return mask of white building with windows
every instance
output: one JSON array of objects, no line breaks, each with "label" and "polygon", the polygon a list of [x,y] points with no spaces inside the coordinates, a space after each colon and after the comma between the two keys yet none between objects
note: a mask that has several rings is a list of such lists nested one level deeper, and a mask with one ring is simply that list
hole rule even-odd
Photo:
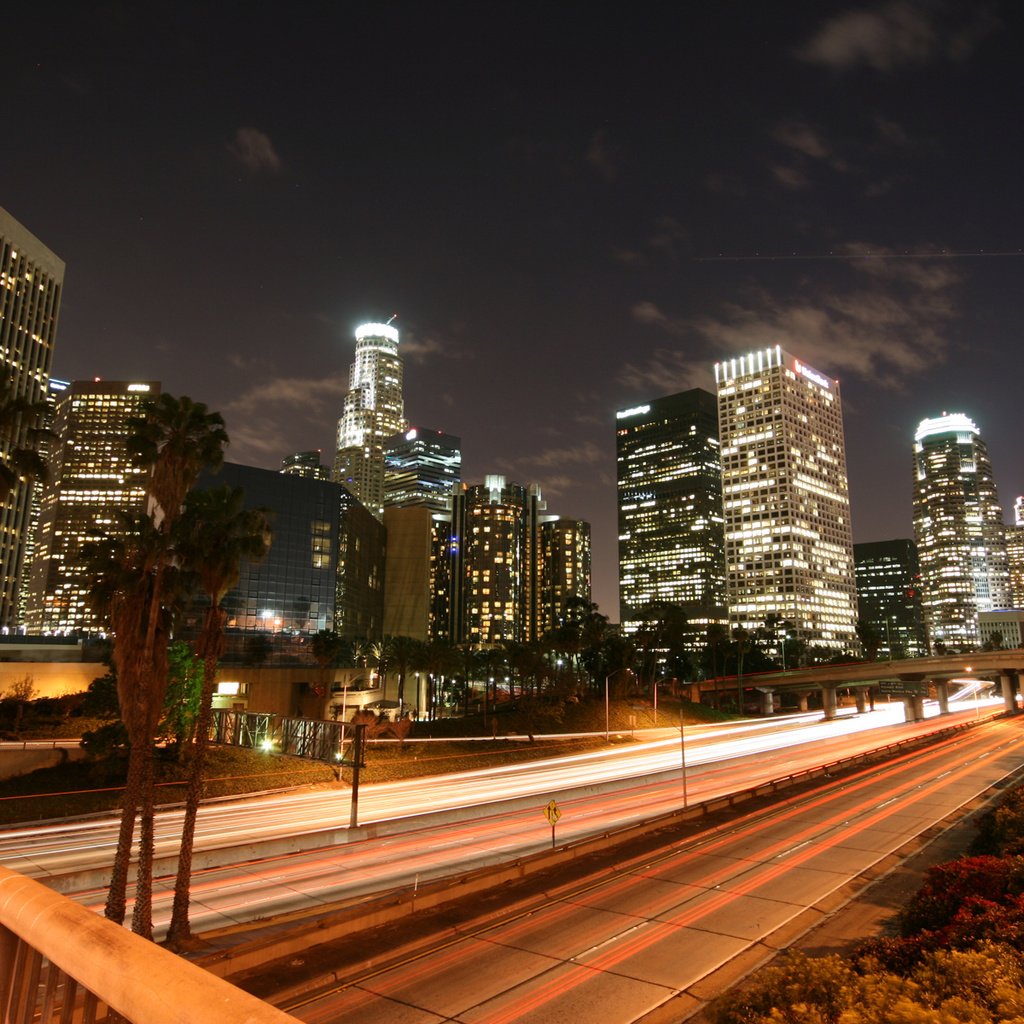
[{"label": "white building with windows", "polygon": [[727,601],[731,623],[751,631],[764,626],[771,615],[791,624],[796,637],[811,646],[850,650],[856,647],[857,599],[841,401],[838,382],[776,346],[719,362],[715,366],[721,451]]},{"label": "white building with windows", "polygon": [[914,468],[913,517],[921,570],[923,609],[931,646],[972,648],[980,642],[979,613],[1010,607],[1010,579],[1005,528],[987,448],[974,421],[962,413],[945,414],[923,420],[916,431],[913,448]]},{"label": "white building with windows", "polygon": [[355,359],[350,369],[350,384],[338,425],[333,478],[357,497],[378,520],[383,518],[385,467],[385,442],[394,435],[406,429],[403,398],[403,366],[399,351],[399,331],[389,323],[366,323],[356,329]]}]

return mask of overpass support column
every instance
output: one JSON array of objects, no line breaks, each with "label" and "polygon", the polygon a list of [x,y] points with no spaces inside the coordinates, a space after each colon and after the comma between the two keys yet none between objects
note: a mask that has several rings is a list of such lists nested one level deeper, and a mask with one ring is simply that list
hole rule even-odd
[{"label": "overpass support column", "polygon": [[808,693],[804,692],[798,694],[798,707],[799,711],[804,712],[808,711]]},{"label": "overpass support column", "polygon": [[948,688],[948,681],[944,680],[936,680],[935,683],[940,714],[949,714]]},{"label": "overpass support column", "polygon": [[856,707],[858,714],[862,714],[866,712],[867,708],[867,702],[865,689],[861,687],[855,690]]},{"label": "overpass support column", "polygon": [[923,699],[919,697],[911,695],[907,695],[902,698],[905,711],[905,721],[909,723],[922,720],[924,718],[923,709]]},{"label": "overpass support column", "polygon": [[1013,713],[1017,710],[1014,685],[1015,680],[1013,675],[1009,673],[1003,672],[1000,676],[1001,689],[1004,702],[1004,708],[1007,713]]},{"label": "overpass support column", "polygon": [[826,721],[835,719],[837,704],[835,688],[822,687],[822,701],[824,713],[824,718]]},{"label": "overpass support column", "polygon": [[770,688],[762,687],[758,687],[757,691],[759,695],[760,703],[760,714],[767,716],[774,714],[774,691]]}]

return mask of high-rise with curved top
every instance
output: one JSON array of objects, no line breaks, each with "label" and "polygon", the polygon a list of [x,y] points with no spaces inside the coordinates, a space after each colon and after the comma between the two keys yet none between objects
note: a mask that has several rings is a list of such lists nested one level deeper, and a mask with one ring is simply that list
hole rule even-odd
[{"label": "high-rise with curved top", "polygon": [[356,329],[355,360],[351,366],[349,388],[338,424],[336,453],[333,478],[347,487],[379,521],[383,516],[384,494],[384,446],[387,439],[406,428],[403,399],[403,366],[399,351],[399,331],[387,323],[366,323]]},{"label": "high-rise with curved top", "polygon": [[913,450],[914,466],[913,518],[920,563],[923,609],[931,646],[974,648],[978,642],[978,613],[1006,607],[1009,602],[1009,576],[1003,520],[987,448],[975,423],[963,413],[946,414],[923,420],[916,431]]}]

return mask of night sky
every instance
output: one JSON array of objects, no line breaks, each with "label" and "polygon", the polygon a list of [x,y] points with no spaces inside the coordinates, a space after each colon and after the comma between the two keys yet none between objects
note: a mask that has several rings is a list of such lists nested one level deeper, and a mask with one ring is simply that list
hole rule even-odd
[{"label": "night sky", "polygon": [[777,343],[842,382],[855,541],[911,536],[911,442],[918,421],[948,410],[972,415],[989,446],[1004,508],[1024,491],[1021,171],[1024,148],[1020,50],[1024,5],[1016,2],[896,2],[528,3],[57,3],[35,18],[25,3],[3,14],[4,83],[0,138],[0,204],[68,263],[53,375],[67,378],[154,379],[223,413],[232,439],[230,460],[274,469],[292,451],[322,447],[328,463],[359,322],[398,315],[409,421],[462,436],[466,481],[494,473],[541,485],[551,511],[593,522],[595,601],[617,620],[614,410],[697,385],[712,390],[715,359]]}]

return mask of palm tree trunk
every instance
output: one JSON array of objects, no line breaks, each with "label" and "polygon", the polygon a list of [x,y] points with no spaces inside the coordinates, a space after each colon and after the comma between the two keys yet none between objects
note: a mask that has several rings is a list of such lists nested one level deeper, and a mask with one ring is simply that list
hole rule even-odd
[{"label": "palm tree trunk", "polygon": [[208,611],[201,641],[204,658],[204,672],[200,706],[189,776],[171,919],[167,937],[169,944],[177,944],[191,936],[189,917],[190,894],[195,828],[203,790],[205,765],[208,748],[217,665],[223,652],[223,631],[224,611],[218,607],[211,607]]},{"label": "palm tree trunk", "polygon": [[142,785],[142,744],[132,742],[129,748],[129,761],[118,840],[105,908],[105,918],[122,925],[126,916],[127,888],[136,817],[138,810]]},{"label": "palm tree trunk", "polygon": [[[153,748],[152,741],[145,746],[142,767],[140,817],[140,831],[135,900],[132,917],[132,932],[147,939],[152,939],[152,877],[155,841]],[[147,732],[151,737],[155,728],[150,728]]]}]

